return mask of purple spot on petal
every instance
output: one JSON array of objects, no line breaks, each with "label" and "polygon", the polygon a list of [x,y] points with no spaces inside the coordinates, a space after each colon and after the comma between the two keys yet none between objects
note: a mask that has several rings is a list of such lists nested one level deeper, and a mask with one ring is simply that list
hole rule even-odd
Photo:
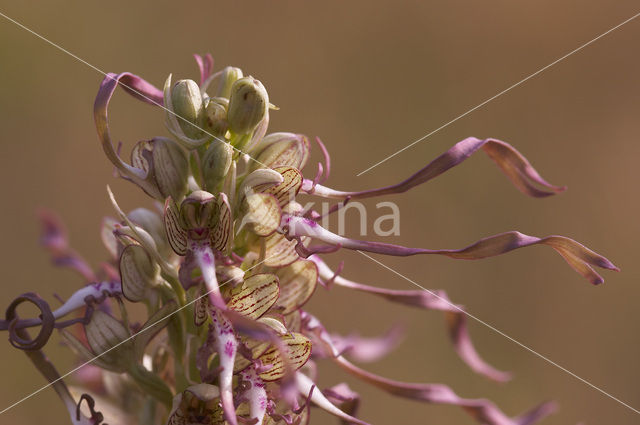
[{"label": "purple spot on petal", "polygon": [[213,261],[209,253],[205,253],[203,256],[203,261],[208,265],[212,265]]},{"label": "purple spot on petal", "polygon": [[225,345],[225,353],[228,357],[232,357],[235,353],[235,347],[232,341],[227,341]]}]

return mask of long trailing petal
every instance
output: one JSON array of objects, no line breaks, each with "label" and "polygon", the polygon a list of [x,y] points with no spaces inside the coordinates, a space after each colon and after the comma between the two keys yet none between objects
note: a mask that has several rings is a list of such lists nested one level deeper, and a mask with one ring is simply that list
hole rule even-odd
[{"label": "long trailing petal", "polygon": [[504,382],[510,379],[510,373],[498,370],[483,360],[477,352],[470,338],[467,325],[466,315],[462,307],[450,302],[446,292],[441,290],[432,291],[416,290],[396,290],[376,287],[352,281],[334,273],[319,256],[315,255],[309,258],[316,263],[321,278],[326,281],[330,281],[335,285],[379,296],[389,301],[427,310],[436,310],[443,311],[446,315],[446,324],[455,349],[460,358],[474,371],[495,381]]},{"label": "long trailing petal", "polygon": [[267,409],[268,400],[264,382],[260,378],[256,372],[255,367],[253,365],[241,372],[241,378],[249,384],[249,388],[244,391],[243,395],[248,399],[250,412],[250,419],[257,421],[252,425],[262,425]]},{"label": "long trailing petal", "polygon": [[120,158],[113,145],[108,124],[108,106],[115,89],[120,85],[130,94],[137,99],[147,103],[159,106],[163,106],[163,95],[161,91],[141,78],[133,74],[127,72],[119,74],[108,73],[101,84],[94,105],[94,118],[98,134],[105,154],[123,176],[133,181],[141,187],[152,196],[158,198],[157,188],[148,181],[148,173],[125,162]]},{"label": "long trailing petal", "polygon": [[309,377],[300,372],[296,372],[296,383],[300,394],[306,397],[310,392],[311,394],[310,400],[316,405],[331,414],[350,423],[360,424],[361,425],[368,425],[368,423],[347,414],[337,407],[326,398]]},{"label": "long trailing petal", "polygon": [[[343,411],[351,416],[355,416],[360,404],[360,395],[354,391],[345,383],[340,383],[324,390],[323,393],[328,399]],[[341,425],[349,425],[349,421],[341,420]]]},{"label": "long trailing petal", "polygon": [[405,192],[440,175],[451,168],[459,164],[481,149],[491,158],[518,190],[532,197],[545,197],[564,191],[566,187],[555,186],[544,180],[523,155],[510,145],[502,141],[494,139],[480,139],[473,137],[469,137],[455,144],[454,146],[407,179],[397,184],[375,189],[348,192],[335,190],[319,185],[315,185],[307,179],[303,187],[304,191],[328,198],[347,199],[367,198],[371,197]]},{"label": "long trailing petal", "polygon": [[333,333],[331,335],[332,340],[338,350],[357,362],[374,362],[379,360],[387,355],[397,347],[403,339],[404,333],[404,326],[397,324],[388,329],[384,334],[376,337],[365,337],[354,333],[344,336]]},{"label": "long trailing petal", "polygon": [[382,377],[362,369],[354,365],[342,356],[322,324],[317,318],[307,312],[303,312],[303,320],[306,332],[312,339],[314,344],[326,353],[341,367],[353,375],[373,385],[394,395],[419,401],[440,404],[450,404],[460,406],[482,424],[497,425],[526,425],[531,424],[554,411],[555,403],[545,403],[516,418],[509,418],[490,401],[483,399],[465,399],[460,397],[450,388],[444,385],[438,384],[409,383],[397,381]]},{"label": "long trailing petal", "polygon": [[526,413],[515,418],[509,417],[492,402],[485,399],[468,399],[460,397],[449,386],[438,384],[406,383],[385,378],[362,369],[354,365],[343,357],[339,356],[333,359],[337,364],[353,375],[393,395],[434,404],[447,404],[459,406],[480,423],[492,425],[528,425],[536,422],[555,411],[556,407],[554,402],[545,402]]},{"label": "long trailing petal", "polygon": [[593,266],[616,271],[620,271],[611,261],[570,238],[554,235],[542,238],[526,235],[516,231],[502,233],[484,238],[464,248],[458,249],[435,249],[412,248],[386,243],[365,241],[348,238],[333,233],[322,227],[314,221],[306,218],[286,215],[283,219],[289,237],[307,236],[320,240],[331,245],[357,250],[394,256],[409,256],[422,254],[435,255],[441,255],[456,259],[473,260],[481,259],[500,255],[516,249],[534,245],[548,245],[558,252],[573,269],[595,285],[603,283],[604,279],[594,270]]},{"label": "long trailing petal", "polygon": [[46,210],[40,210],[38,214],[42,229],[41,233],[40,242],[49,252],[55,265],[71,268],[77,272],[88,282],[93,282],[97,280],[95,274],[85,259],[80,256],[77,252],[70,247],[66,230],[58,217],[53,212]]},{"label": "long trailing petal", "polygon": [[237,425],[237,420],[233,398],[233,391],[232,384],[235,359],[238,345],[231,322],[215,307],[211,309],[212,322],[216,335],[215,341],[218,354],[220,358],[220,365],[221,369],[219,377],[220,396],[225,418],[231,425]]},{"label": "long trailing petal", "polygon": [[215,258],[213,252],[208,244],[204,244],[196,247],[193,252],[197,264],[201,271],[208,295],[209,299],[214,306],[221,309],[226,309],[226,305],[222,297],[218,281],[216,276],[215,265]]}]

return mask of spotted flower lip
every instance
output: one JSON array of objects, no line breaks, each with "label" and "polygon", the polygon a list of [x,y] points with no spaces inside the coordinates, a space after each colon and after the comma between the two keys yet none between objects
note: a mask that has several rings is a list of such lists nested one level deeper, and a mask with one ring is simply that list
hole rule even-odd
[{"label": "spotted flower lip", "polygon": [[[321,408],[344,423],[369,424],[357,415],[358,404],[367,402],[342,382],[327,389],[318,388],[320,365],[330,361],[356,378],[390,394],[417,401],[457,406],[479,423],[491,425],[531,425],[552,413],[557,406],[547,401],[516,417],[509,415],[488,399],[463,397],[447,385],[400,381],[375,374],[355,364],[372,362],[391,354],[404,335],[401,327],[393,326],[381,336],[339,335],[329,332],[307,304],[317,291],[342,288],[411,307],[442,312],[454,350],[470,370],[498,383],[510,380],[512,373],[499,370],[480,357],[471,340],[463,306],[453,303],[444,291],[393,290],[344,278],[342,262],[334,272],[324,260],[324,255],[346,249],[393,256],[440,255],[455,259],[478,260],[534,245],[549,246],[559,253],[570,266],[594,285],[604,281],[595,268],[618,270],[611,261],[574,240],[555,235],[540,238],[513,231],[488,236],[462,249],[427,249],[349,238],[321,226],[321,219],[342,209],[350,200],[399,194],[426,183],[483,150],[520,192],[539,199],[562,192],[567,188],[549,184],[515,148],[501,140],[470,137],[461,141],[404,181],[389,186],[361,191],[339,191],[326,185],[332,168],[329,151],[319,138],[314,139],[323,159],[315,168],[315,176],[305,178],[302,171],[310,159],[312,143],[301,133],[279,131],[267,134],[272,109],[267,90],[259,81],[233,66],[214,72],[212,55],[194,55],[200,73],[195,80],[167,77],[163,91],[133,73],[107,74],[100,86],[94,105],[94,117],[100,145],[120,176],[136,185],[157,204],[155,209],[138,208],[126,214],[108,187],[108,193],[117,217],[104,219],[100,235],[110,258],[96,271],[71,248],[60,222],[49,214],[42,214],[43,244],[56,264],[77,271],[85,284],[54,310],[38,295],[26,292],[11,303],[0,328],[8,332],[11,345],[23,351],[52,385],[69,411],[71,422],[78,425],[111,423],[111,405],[122,410],[117,414],[142,424],[193,425],[230,424],[275,425],[310,424],[312,408]],[[164,123],[172,137],[153,137],[134,144],[129,162],[121,158],[121,145],[114,146],[108,120],[110,101],[118,86],[136,99],[163,109]],[[85,384],[77,402],[43,352],[54,330],[58,329],[68,347],[98,370]],[[297,199],[299,194],[339,200],[327,212],[307,211]],[[16,308],[27,301],[40,310],[39,318],[18,318]],[[131,322],[129,310],[133,302],[148,314],[143,324]],[[96,408],[103,399],[110,407],[102,413]],[[30,338],[29,328],[39,328],[38,336]]]}]

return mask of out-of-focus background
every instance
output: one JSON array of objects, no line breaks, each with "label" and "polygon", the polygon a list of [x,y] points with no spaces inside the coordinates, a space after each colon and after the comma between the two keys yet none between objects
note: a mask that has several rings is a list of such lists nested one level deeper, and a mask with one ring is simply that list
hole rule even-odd
[{"label": "out-of-focus background", "polygon": [[[606,284],[595,288],[575,273],[550,249],[536,246],[484,261],[463,262],[442,258],[379,259],[427,288],[444,289],[473,314],[635,408],[640,409],[638,247],[640,206],[639,183],[640,19],[626,25],[360,177],[359,172],[637,13],[636,1],[461,1],[185,2],[116,0],[108,2],[3,2],[1,11],[105,72],[132,71],[161,86],[169,72],[180,79],[197,77],[191,53],[213,53],[217,69],[231,63],[262,80],[280,111],[272,113],[272,128],[321,136],[333,155],[332,187],[360,190],[399,181],[466,136],[499,138],[515,145],[550,182],[569,186],[567,193],[541,200],[520,195],[482,153],[432,182],[393,199],[401,208],[401,235],[386,241],[433,248],[457,248],[494,233],[513,230],[536,235],[561,234],[575,238],[612,259],[623,272],[605,272]],[[2,308],[20,293],[35,290],[56,306],[53,294],[68,295],[83,283],[71,272],[54,268],[39,246],[35,209],[45,206],[57,212],[67,225],[73,246],[96,265],[106,257],[98,236],[101,217],[112,213],[104,187],[110,183],[126,210],[148,202],[138,189],[112,176],[112,168],[102,152],[93,126],[92,103],[103,75],[0,17],[0,156]],[[446,334],[442,315],[390,305],[372,297],[336,288],[329,292],[319,289],[308,307],[332,329],[374,336],[398,321],[407,326],[407,341],[384,361],[364,367],[400,380],[446,383],[464,397],[487,397],[513,416],[546,399],[557,400],[561,409],[544,424],[637,424],[639,415],[478,323],[469,326],[479,352],[492,364],[515,373],[514,381],[498,385],[474,374],[455,356]],[[363,395],[360,417],[375,424],[468,424],[475,423],[457,407],[426,405],[393,397],[354,380],[328,364],[321,364],[321,388],[345,380]],[[128,150],[136,140],[165,134],[162,111],[139,103],[119,91],[111,108],[112,133]],[[23,354],[0,342],[0,410],[45,384]],[[66,413],[50,388],[0,415],[2,424],[67,423]],[[386,287],[412,289],[411,284],[356,253],[329,255],[331,264],[346,260],[345,277]],[[74,366],[68,350],[54,344],[46,350],[63,372]],[[328,417],[316,412],[315,423],[331,423]],[[370,203],[370,223],[376,218],[375,201]]]}]

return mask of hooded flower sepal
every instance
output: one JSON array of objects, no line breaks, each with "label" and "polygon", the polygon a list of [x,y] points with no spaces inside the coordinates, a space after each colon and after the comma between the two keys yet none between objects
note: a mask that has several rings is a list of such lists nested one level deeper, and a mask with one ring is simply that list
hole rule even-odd
[{"label": "hooded flower sepal", "polygon": [[232,215],[227,197],[224,193],[220,193],[217,198],[208,192],[200,191],[194,191],[178,207],[171,198],[166,199],[164,211],[164,223],[170,245],[178,255],[187,255],[188,263],[182,264],[189,276],[183,276],[182,281],[189,283],[192,272],[197,267],[200,271],[207,288],[211,302],[218,307],[224,309],[225,305],[221,295],[216,275],[215,260],[215,251],[223,251],[227,249],[232,231]]},{"label": "hooded flower sepal", "polygon": [[197,425],[195,424],[209,425],[224,424],[223,412],[220,403],[220,392],[218,387],[210,384],[200,383],[189,387],[181,393],[177,394],[173,399],[171,411],[168,418],[167,425]]},{"label": "hooded flower sepal", "polygon": [[187,156],[183,149],[170,139],[159,137],[146,141],[140,141],[134,147],[131,153],[131,162],[134,167],[145,172],[145,179],[150,185],[155,186],[156,192],[161,196],[155,196],[151,193],[147,193],[157,199],[162,201],[170,196],[175,199],[182,199],[187,191],[187,182],[189,175],[189,166]]},{"label": "hooded flower sepal", "polygon": [[307,137],[301,134],[285,132],[279,132],[270,134],[264,137],[254,149],[254,154],[257,161],[250,164],[251,169],[254,170],[262,166],[273,168],[280,167],[293,167],[301,171],[306,164],[310,153],[310,146]]},{"label": "hooded flower sepal", "polygon": [[195,251],[200,245],[207,244],[216,251],[226,251],[232,231],[232,215],[227,196],[223,193],[219,193],[217,199],[213,194],[203,191],[195,191],[183,200],[179,207],[171,197],[166,200],[164,210],[164,225],[169,242],[176,254],[183,256],[190,250]]}]

